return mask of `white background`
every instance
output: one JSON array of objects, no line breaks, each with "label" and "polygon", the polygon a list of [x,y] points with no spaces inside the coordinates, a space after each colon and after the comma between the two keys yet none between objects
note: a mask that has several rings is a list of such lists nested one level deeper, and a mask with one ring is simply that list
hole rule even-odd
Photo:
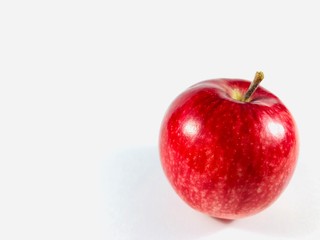
[{"label": "white background", "polygon": [[[320,18],[318,1],[168,1],[128,1],[76,1],[66,0],[44,1],[27,1],[1,0],[0,5],[0,239],[222,239],[274,239],[320,239],[320,228],[319,121],[319,65],[320,47],[319,26]],[[298,166],[290,184],[279,200],[264,212],[246,219],[230,222],[217,221],[192,210],[174,193],[164,176],[159,162],[157,146],[160,123],[169,104],[184,89],[201,80],[222,77],[251,79],[257,69],[265,72],[263,86],[279,96],[291,111],[299,127],[301,148]]]}]

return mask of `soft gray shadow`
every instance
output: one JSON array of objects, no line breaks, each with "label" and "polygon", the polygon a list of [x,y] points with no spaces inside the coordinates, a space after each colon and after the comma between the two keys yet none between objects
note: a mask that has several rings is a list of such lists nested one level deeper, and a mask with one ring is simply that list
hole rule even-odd
[{"label": "soft gray shadow", "polygon": [[172,189],[164,175],[161,166],[156,147],[144,147],[139,149],[129,149],[117,152],[105,160],[104,167],[104,185],[106,196],[106,202],[107,222],[112,225],[108,229],[108,236],[112,239],[194,239],[210,235],[229,226],[224,221],[218,221],[195,211],[185,204]]}]

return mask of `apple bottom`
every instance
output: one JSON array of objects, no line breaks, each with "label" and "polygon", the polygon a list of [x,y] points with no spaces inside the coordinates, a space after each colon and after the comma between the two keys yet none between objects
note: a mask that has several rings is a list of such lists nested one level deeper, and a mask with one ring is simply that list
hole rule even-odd
[{"label": "apple bottom", "polygon": [[[272,185],[272,178],[268,181],[262,182],[256,184],[252,183],[249,185],[238,186],[232,188],[228,187],[228,181],[226,180],[217,181],[216,183],[204,182],[202,188],[192,187],[185,188],[181,187],[179,190],[175,189],[181,198],[193,208],[201,212],[216,218],[229,219],[237,219],[253,215],[263,210],[273,203],[279,196],[289,181],[281,181],[276,187]],[[201,178],[200,176],[199,182],[201,182]]]},{"label": "apple bottom", "polygon": [[[237,219],[256,214],[269,206],[278,198],[283,190],[287,186],[294,169],[290,169],[284,173],[279,175],[276,174],[267,176],[266,178],[254,176],[243,179],[239,178],[239,172],[235,171],[238,176],[237,181],[235,178],[224,176],[209,176],[205,174],[198,174],[191,170],[189,166],[179,166],[179,176],[173,172],[169,171],[165,171],[168,178],[174,189],[185,202],[193,208],[201,212],[216,218],[227,219]],[[167,169],[178,169],[176,168],[169,168],[163,167]],[[242,171],[243,174],[251,175]]]}]

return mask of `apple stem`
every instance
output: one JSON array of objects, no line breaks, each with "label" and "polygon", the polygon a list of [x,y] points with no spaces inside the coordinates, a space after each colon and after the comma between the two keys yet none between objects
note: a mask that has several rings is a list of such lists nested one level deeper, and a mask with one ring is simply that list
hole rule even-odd
[{"label": "apple stem", "polygon": [[260,83],[264,78],[264,75],[262,71],[257,71],[259,72],[256,72],[254,79],[251,83],[243,98],[244,103],[245,102],[248,102],[250,97],[251,97],[257,88]]}]

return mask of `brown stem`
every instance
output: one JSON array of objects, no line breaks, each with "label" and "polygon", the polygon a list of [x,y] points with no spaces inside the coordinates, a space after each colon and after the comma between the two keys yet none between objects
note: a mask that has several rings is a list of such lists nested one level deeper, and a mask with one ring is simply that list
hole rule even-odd
[{"label": "brown stem", "polygon": [[257,71],[259,72],[256,72],[254,79],[251,83],[243,98],[244,103],[245,102],[248,102],[250,98],[253,94],[262,80],[264,79],[264,75],[262,71]]}]

